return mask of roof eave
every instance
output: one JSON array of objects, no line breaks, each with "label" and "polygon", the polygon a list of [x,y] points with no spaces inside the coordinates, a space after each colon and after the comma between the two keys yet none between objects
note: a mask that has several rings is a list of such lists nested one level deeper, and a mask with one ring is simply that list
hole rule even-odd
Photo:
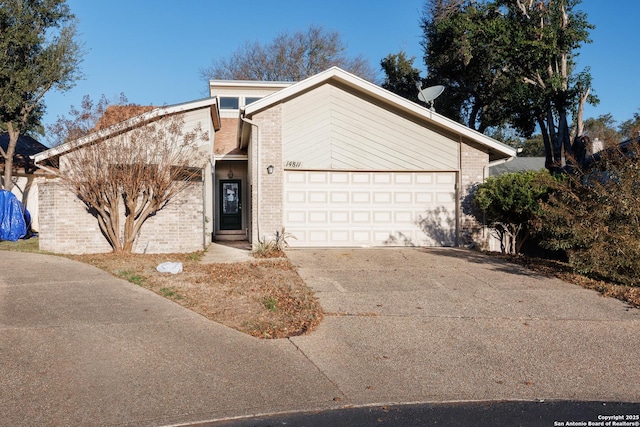
[{"label": "roof eave", "polygon": [[243,116],[249,118],[259,112],[298,94],[332,80],[338,81],[356,90],[363,91],[384,103],[392,104],[404,111],[420,118],[425,119],[441,127],[485,146],[489,149],[490,159],[493,160],[512,157],[516,157],[516,149],[511,147],[435,112],[363,79],[347,72],[337,67],[333,67],[325,71],[302,81],[294,84],[248,105],[243,112]]},{"label": "roof eave", "polygon": [[[214,130],[219,130],[221,126],[219,114],[219,110],[217,97],[213,97],[194,101],[157,108],[108,127],[92,133],[78,139],[64,143],[35,155],[30,156],[36,163],[61,155],[68,151],[108,137],[113,134],[132,129],[145,124],[157,118],[172,114],[180,113],[208,107],[216,109],[211,111],[212,119],[214,122]],[[216,125],[214,117],[217,117],[218,124]]]}]

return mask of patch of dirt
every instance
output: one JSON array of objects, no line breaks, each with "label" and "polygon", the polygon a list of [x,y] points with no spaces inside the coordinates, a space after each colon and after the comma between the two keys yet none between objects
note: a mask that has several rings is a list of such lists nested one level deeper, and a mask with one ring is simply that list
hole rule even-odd
[{"label": "patch of dirt", "polygon": [[[281,338],[305,334],[315,329],[323,317],[321,306],[312,291],[308,288],[287,259],[267,259],[231,264],[202,264],[198,262],[200,254],[125,255],[99,254],[72,257],[77,260],[93,265],[148,289],[212,320],[259,338]],[[175,274],[157,272],[156,268],[161,262],[183,262],[183,272]]]}]

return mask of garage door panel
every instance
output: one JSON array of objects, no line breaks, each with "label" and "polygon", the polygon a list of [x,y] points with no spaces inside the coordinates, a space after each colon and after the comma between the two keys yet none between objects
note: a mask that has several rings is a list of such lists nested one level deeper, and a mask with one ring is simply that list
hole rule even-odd
[{"label": "garage door panel", "polygon": [[376,223],[383,223],[388,224],[392,222],[392,216],[391,212],[385,211],[374,211],[373,214],[373,222]]},{"label": "garage door panel", "polygon": [[348,225],[349,223],[349,218],[350,216],[348,211],[331,211],[330,214],[331,221],[332,223]]},{"label": "garage door panel", "polygon": [[352,199],[353,203],[370,203],[371,197],[371,196],[370,192],[354,191],[352,194]]},{"label": "garage door panel", "polygon": [[449,204],[453,203],[454,199],[454,198],[453,194],[446,192],[438,192],[436,195],[436,199],[437,203],[445,204]]},{"label": "garage door panel", "polygon": [[288,242],[293,246],[325,246],[402,246],[406,245],[427,246],[454,243],[441,236],[455,236],[455,220],[451,222],[451,215],[455,215],[455,173],[369,172],[285,171],[285,228],[298,239]]},{"label": "garage door panel", "polygon": [[306,179],[306,175],[305,172],[299,171],[288,171],[285,175],[287,184],[296,184],[305,183]]},{"label": "garage door panel", "polygon": [[350,241],[350,232],[346,230],[334,230],[330,232],[331,240],[332,242],[336,242],[336,245],[344,244],[348,244]]},{"label": "garage door panel", "polygon": [[455,181],[455,174],[451,173],[438,173],[440,174],[435,174],[437,184],[453,184]]},{"label": "garage door panel", "polygon": [[308,176],[308,182],[312,184],[323,184],[327,182],[328,180],[328,173],[326,172],[310,172]]},{"label": "garage door panel", "polygon": [[373,202],[377,204],[387,204],[391,202],[392,200],[392,193],[390,192],[382,192],[378,190],[373,193]]},{"label": "garage door panel", "polygon": [[414,195],[415,199],[418,204],[429,205],[433,203],[434,197],[433,192],[415,192]]},{"label": "garage door panel", "polygon": [[413,194],[410,192],[395,192],[394,195],[394,203],[397,204],[412,204],[413,202]]},{"label": "garage door panel", "polygon": [[[307,233],[309,243],[314,244],[321,246],[325,245],[329,240],[329,235],[327,230],[312,230]],[[293,244],[290,246],[294,246]]]},{"label": "garage door panel", "polygon": [[392,177],[392,173],[372,173],[373,179],[374,184],[379,185],[389,185],[393,183]]},{"label": "garage door panel", "polygon": [[302,191],[288,191],[286,195],[286,202],[289,203],[304,203],[306,199],[306,192]]},{"label": "garage door panel", "polygon": [[349,182],[349,174],[345,172],[334,172],[330,174],[330,182],[334,184],[348,184]]},{"label": "garage door panel", "polygon": [[360,245],[368,244],[371,240],[371,234],[369,231],[361,230],[354,230],[352,233],[352,240],[357,244],[362,244]]},{"label": "garage door panel", "polygon": [[328,219],[327,211],[310,211],[308,215],[308,219],[309,223],[314,224],[326,224]]},{"label": "garage door panel", "polygon": [[352,211],[352,216],[353,222],[358,223],[366,223],[368,224],[371,220],[371,212],[369,211],[354,211],[353,213]]},{"label": "garage door panel", "polygon": [[306,212],[304,211],[286,211],[285,216],[285,218],[288,224],[305,224],[306,222]]},{"label": "garage door panel", "polygon": [[394,212],[394,222],[397,223],[412,223],[414,217],[413,212],[409,211],[398,211]]},{"label": "garage door panel", "polygon": [[341,203],[346,204],[344,203],[348,203],[349,199],[349,193],[345,191],[335,191],[337,192],[332,192],[330,195],[330,199],[332,204]]},{"label": "garage door panel", "polygon": [[358,173],[354,174],[351,174],[351,182],[354,184],[369,184],[370,182],[370,177],[368,173]]},{"label": "garage door panel", "polygon": [[428,173],[424,173],[426,174],[419,174],[415,176],[415,178],[416,184],[421,185],[428,185],[433,184],[433,180],[434,174]]},{"label": "garage door panel", "polygon": [[311,204],[326,204],[328,199],[328,193],[325,191],[310,191],[306,194],[308,194],[308,202]]},{"label": "garage door panel", "polygon": [[394,177],[394,181],[396,185],[404,185],[413,183],[413,178],[415,177],[411,174],[395,174]]}]

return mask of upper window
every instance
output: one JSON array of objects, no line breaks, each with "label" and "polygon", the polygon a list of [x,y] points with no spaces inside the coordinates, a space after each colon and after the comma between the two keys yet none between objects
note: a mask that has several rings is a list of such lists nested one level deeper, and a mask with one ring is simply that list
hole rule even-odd
[{"label": "upper window", "polygon": [[246,97],[245,100],[245,106],[257,101],[261,99],[261,97]]},{"label": "upper window", "polygon": [[239,98],[237,97],[220,97],[220,108],[223,109],[239,109]]}]

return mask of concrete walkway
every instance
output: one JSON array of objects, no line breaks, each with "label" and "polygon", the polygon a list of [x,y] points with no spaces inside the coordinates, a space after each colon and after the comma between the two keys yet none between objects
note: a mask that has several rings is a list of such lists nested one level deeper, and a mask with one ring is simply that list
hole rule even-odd
[{"label": "concrete walkway", "polygon": [[262,341],[221,326],[152,293],[86,265],[58,257],[2,251],[0,261],[0,424],[15,426],[48,425],[116,425],[159,426],[265,413],[322,409],[361,404],[509,399],[567,399],[640,402],[640,311],[592,292],[464,250],[387,249],[383,250],[292,250],[287,253],[316,292],[328,314],[316,333],[287,340]]},{"label": "concrete walkway", "polygon": [[229,263],[251,261],[255,259],[251,254],[251,248],[249,243],[245,241],[241,241],[237,242],[214,242],[210,244],[201,260],[202,263]]}]

